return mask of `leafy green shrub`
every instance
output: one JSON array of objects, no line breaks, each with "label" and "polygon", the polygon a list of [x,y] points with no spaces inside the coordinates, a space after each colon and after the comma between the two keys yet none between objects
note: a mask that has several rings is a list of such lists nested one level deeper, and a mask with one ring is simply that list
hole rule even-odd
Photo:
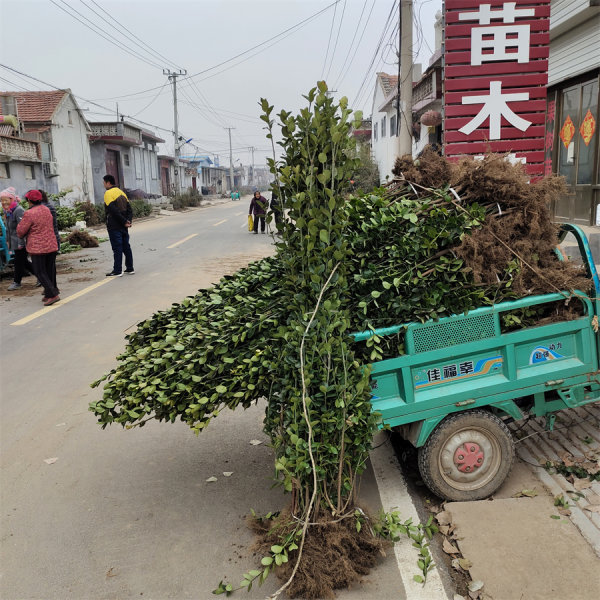
[{"label": "leafy green shrub", "polygon": [[56,206],[57,220],[57,225],[60,231],[72,227],[79,221],[84,220],[84,212],[79,211],[75,208],[64,206]]},{"label": "leafy green shrub", "polygon": [[173,197],[172,202],[174,210],[182,210],[189,207],[193,207],[200,206],[201,202],[201,196],[196,192],[189,192],[189,191]]},{"label": "leafy green shrub", "polygon": [[88,201],[86,202],[77,202],[74,206],[75,210],[82,213],[87,226],[96,225],[100,224],[104,222],[104,209],[103,205],[96,205]]},{"label": "leafy green shrub", "polygon": [[144,217],[150,215],[152,211],[152,207],[149,203],[142,199],[134,199],[130,201],[134,218],[139,218]]},{"label": "leafy green shrub", "polygon": [[61,243],[60,249],[60,253],[63,254],[69,253],[81,250],[81,246],[79,245],[74,245],[67,241]]}]

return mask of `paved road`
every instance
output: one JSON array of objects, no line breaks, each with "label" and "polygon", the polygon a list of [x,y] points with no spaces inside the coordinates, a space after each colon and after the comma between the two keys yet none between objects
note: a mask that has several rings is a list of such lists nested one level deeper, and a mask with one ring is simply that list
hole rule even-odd
[{"label": "paved road", "polygon": [[[33,599],[212,598],[210,592],[222,578],[237,583],[244,572],[256,566],[251,550],[252,536],[243,523],[250,508],[262,513],[282,507],[287,500],[276,490],[270,490],[273,458],[262,430],[263,406],[224,414],[197,438],[184,424],[150,423],[141,430],[100,429],[86,406],[102,392],[89,388],[89,383],[111,368],[124,344],[124,336],[143,318],[218,280],[221,275],[272,251],[270,236],[249,234],[245,229],[247,202],[230,202],[135,224],[131,233],[136,275],[107,279],[103,275],[112,266],[108,244],[95,251],[100,258],[91,281],[61,284],[63,301],[50,308],[40,309],[38,295],[18,296],[5,303],[0,317],[1,404],[1,565],[0,595],[4,600]],[[341,593],[339,598],[386,599],[444,597],[436,580],[422,595],[409,580],[415,572],[414,557],[398,555],[405,572],[403,583],[393,554],[359,588]],[[377,456],[375,472],[369,471],[363,484],[363,497],[376,510],[380,507],[379,484],[387,507],[406,501],[391,452],[383,447]],[[278,587],[273,580],[241,597],[261,598]],[[219,478],[215,484],[205,482],[211,475]],[[250,445],[252,439],[263,440],[262,445]],[[404,516],[412,509],[408,501]]]}]

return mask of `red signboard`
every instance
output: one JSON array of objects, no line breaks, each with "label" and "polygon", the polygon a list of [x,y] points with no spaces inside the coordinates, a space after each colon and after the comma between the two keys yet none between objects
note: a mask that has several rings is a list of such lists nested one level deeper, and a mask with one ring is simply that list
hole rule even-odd
[{"label": "red signboard", "polygon": [[530,174],[540,176],[544,173],[546,94],[549,45],[550,0],[489,0],[485,2],[474,0],[445,0],[444,77],[444,153],[449,157],[468,155],[480,156],[488,152],[508,153],[515,162],[525,163]]}]

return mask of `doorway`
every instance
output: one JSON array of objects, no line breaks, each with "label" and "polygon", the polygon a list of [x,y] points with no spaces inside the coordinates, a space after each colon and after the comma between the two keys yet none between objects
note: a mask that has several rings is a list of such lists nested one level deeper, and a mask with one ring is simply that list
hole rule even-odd
[{"label": "doorway", "polygon": [[567,194],[556,201],[555,212],[556,219],[586,225],[596,224],[596,207],[600,204],[599,145],[599,76],[569,86],[557,91],[557,101],[556,138],[554,163],[558,174],[564,176],[568,189]]}]

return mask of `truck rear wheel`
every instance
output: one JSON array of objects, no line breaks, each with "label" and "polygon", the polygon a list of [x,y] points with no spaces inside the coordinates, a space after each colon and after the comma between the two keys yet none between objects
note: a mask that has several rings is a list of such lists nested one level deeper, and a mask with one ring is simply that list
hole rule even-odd
[{"label": "truck rear wheel", "polygon": [[514,445],[510,432],[502,420],[487,411],[477,409],[471,411],[453,414],[444,419],[435,429],[423,447],[419,448],[418,458],[419,470],[424,481],[431,491],[442,498],[454,501],[470,501],[483,499],[489,496],[499,488],[511,470],[514,459]]}]

